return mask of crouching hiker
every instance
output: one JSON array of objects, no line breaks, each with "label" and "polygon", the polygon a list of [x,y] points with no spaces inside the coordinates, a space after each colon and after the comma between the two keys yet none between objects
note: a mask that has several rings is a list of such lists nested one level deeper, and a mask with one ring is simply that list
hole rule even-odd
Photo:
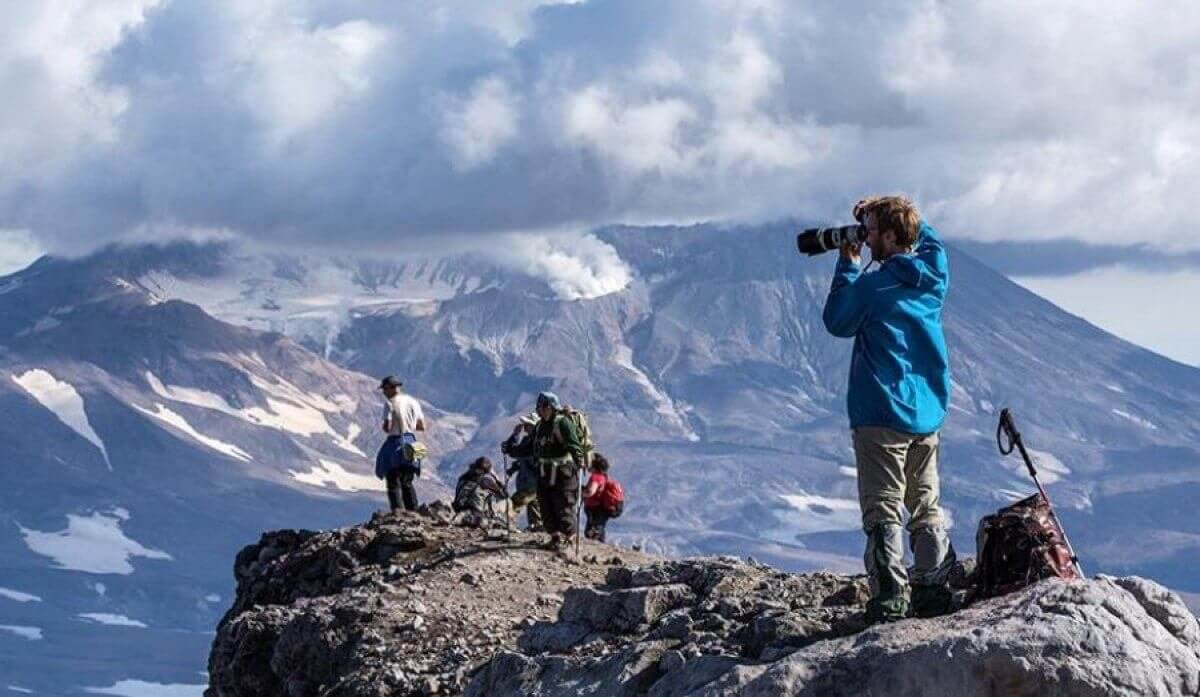
[{"label": "crouching hiker", "polygon": [[544,392],[537,397],[536,412],[539,418],[531,438],[516,445],[507,440],[500,445],[503,452],[515,458],[531,457],[538,469],[538,499],[546,530],[551,534],[546,548],[556,551],[564,551],[576,533],[576,504],[578,500],[580,475],[585,456],[585,449],[572,419],[562,411],[558,397],[552,393]]},{"label": "crouching hiker", "polygon": [[492,472],[492,462],[486,457],[479,457],[470,464],[467,471],[457,480],[452,508],[456,513],[462,514],[462,520],[465,524],[477,527],[495,516],[494,503],[498,500],[503,500],[507,495],[504,487]]},{"label": "crouching hiker", "polygon": [[420,458],[417,453],[424,450],[417,441],[416,432],[426,432],[427,425],[419,402],[414,398],[401,392],[402,382],[393,376],[387,376],[381,382],[380,387],[385,399],[385,404],[382,428],[387,437],[377,453],[375,473],[380,479],[386,479],[389,506],[392,513],[402,509],[414,511],[418,505],[414,481],[420,474]]},{"label": "crouching hiker", "polygon": [[585,537],[601,542],[606,542],[606,525],[609,520],[620,516],[623,512],[624,500],[624,493],[620,483],[609,475],[610,465],[607,459],[600,453],[593,453],[589,480],[583,492],[583,502],[586,518]]},{"label": "crouching hiker", "polygon": [[[520,509],[525,506],[528,532],[540,532],[544,530],[541,511],[538,501],[538,475],[537,466],[533,457],[520,457],[515,459],[506,472],[506,477],[516,473],[515,489],[511,496],[511,502],[515,514],[519,515]],[[538,420],[537,414],[529,414],[521,418],[507,442],[512,446],[528,446]]]}]

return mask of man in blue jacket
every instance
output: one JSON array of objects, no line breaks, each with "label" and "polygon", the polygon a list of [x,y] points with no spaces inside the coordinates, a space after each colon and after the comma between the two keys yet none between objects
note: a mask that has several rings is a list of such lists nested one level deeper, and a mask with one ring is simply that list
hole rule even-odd
[{"label": "man in blue jacket", "polygon": [[934,229],[922,220],[912,202],[899,196],[866,198],[854,207],[854,215],[868,229],[867,245],[882,268],[871,274],[862,273],[858,243],[842,247],[823,315],[827,330],[837,337],[854,338],[849,381],[848,410],[856,458],[859,499],[867,542],[864,558],[872,593],[867,612],[868,621],[895,621],[909,612],[909,578],[903,561],[902,506],[910,513],[907,525],[914,557],[911,597],[913,613],[921,617],[942,614],[950,608],[946,577],[955,557],[944,528],[938,482],[938,432],[946,415],[951,384],[941,314],[949,283],[947,254]]}]

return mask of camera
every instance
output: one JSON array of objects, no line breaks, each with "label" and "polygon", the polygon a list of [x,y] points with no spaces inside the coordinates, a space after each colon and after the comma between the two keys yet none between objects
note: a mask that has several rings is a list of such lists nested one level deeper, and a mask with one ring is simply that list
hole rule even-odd
[{"label": "camera", "polygon": [[864,243],[867,238],[866,228],[861,224],[843,226],[805,229],[797,237],[797,245],[800,253],[813,256],[838,248],[849,242]]}]

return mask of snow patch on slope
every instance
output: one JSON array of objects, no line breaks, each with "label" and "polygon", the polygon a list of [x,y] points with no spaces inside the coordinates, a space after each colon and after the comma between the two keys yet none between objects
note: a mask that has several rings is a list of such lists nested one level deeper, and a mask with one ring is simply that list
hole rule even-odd
[{"label": "snow patch on slope", "polygon": [[7,588],[0,587],[0,596],[20,603],[35,602],[40,602],[43,600],[38,596]]},{"label": "snow patch on slope", "polygon": [[254,425],[270,428],[302,436],[327,435],[342,449],[366,457],[350,440],[356,435],[351,428],[351,439],[345,438],[330,425],[324,414],[352,411],[357,403],[346,395],[338,395],[331,399],[304,391],[279,377],[269,380],[247,372],[252,385],[263,391],[267,407],[234,408],[224,397],[204,390],[165,384],[150,371],[146,371],[145,377],[152,391],[158,396],[180,403],[217,411]]},{"label": "snow patch on slope", "polygon": [[164,560],[173,560],[166,552],[146,547],[125,535],[119,524],[129,519],[128,512],[118,507],[108,514],[94,513],[88,516],[69,514],[67,529],[53,532],[45,532],[18,526],[29,549],[35,553],[52,559],[58,568],[100,574],[132,574],[134,569],[130,561],[133,557]]},{"label": "snow patch on slope", "polygon": [[634,364],[632,348],[625,344],[616,345],[613,357],[614,363],[630,372],[634,380],[645,392],[655,405],[655,412],[664,417],[681,431],[688,440],[695,442],[700,440],[699,436],[689,427],[671,398],[656,387],[646,374]]},{"label": "snow patch on slope", "polygon": [[4,631],[32,641],[42,640],[43,636],[41,628],[28,626],[10,625],[0,625],[0,631]]},{"label": "snow patch on slope", "polygon": [[296,470],[288,470],[292,477],[298,481],[318,487],[324,487],[328,485],[341,491],[353,492],[360,491],[382,491],[386,488],[384,483],[373,475],[363,475],[347,471],[343,466],[338,463],[327,460],[321,459],[319,467],[313,467],[307,473]]},{"label": "snow patch on slope", "polygon": [[239,460],[247,462],[252,461],[253,457],[237,446],[205,435],[196,430],[183,416],[158,403],[155,404],[156,411],[145,409],[137,405],[133,405],[135,409],[162,422],[167,424],[184,433],[203,445],[216,451]]},{"label": "snow patch on slope", "polygon": [[[1060,481],[1067,475],[1071,473],[1071,469],[1053,454],[1043,451],[1027,448],[1037,470],[1039,478],[1043,485],[1049,485]],[[1023,461],[1009,458],[1003,461],[1006,467],[1015,474],[1027,480],[1027,469]]]},{"label": "snow patch on slope", "polygon": [[1148,429],[1153,430],[1157,430],[1158,429],[1157,425],[1147,420],[1119,409],[1114,408],[1110,411],[1115,415]]},{"label": "snow patch on slope", "polygon": [[132,619],[120,614],[104,613],[80,613],[76,616],[87,621],[110,626],[118,626],[140,628],[148,628],[148,625],[140,621]]},{"label": "snow patch on slope", "polygon": [[118,697],[202,697],[207,685],[165,684],[126,679],[120,681],[109,687],[89,687],[84,690],[91,694],[112,695]]},{"label": "snow patch on slope", "polygon": [[361,434],[362,430],[360,426],[355,423],[351,423],[348,428],[348,433],[344,438],[336,437],[332,439],[335,445],[349,452],[365,458],[367,455],[359,448],[354,444],[354,440]]},{"label": "snow patch on slope", "polygon": [[95,431],[89,422],[84,406],[84,401],[76,389],[68,383],[57,379],[46,370],[32,369],[18,376],[12,375],[13,381],[21,387],[43,406],[55,414],[60,421],[99,449],[110,472],[112,467],[104,442]]},{"label": "snow patch on slope", "polygon": [[777,510],[776,515],[780,523],[779,527],[765,532],[769,539],[791,544],[795,544],[797,536],[821,532],[856,530],[861,529],[861,514],[857,500],[812,495],[802,492],[794,495],[784,495],[780,497],[787,504],[787,508],[781,511]]}]

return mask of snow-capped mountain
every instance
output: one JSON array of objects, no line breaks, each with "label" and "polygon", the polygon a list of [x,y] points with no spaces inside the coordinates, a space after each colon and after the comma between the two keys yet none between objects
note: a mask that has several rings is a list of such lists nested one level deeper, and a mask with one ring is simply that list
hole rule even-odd
[{"label": "snow-capped mountain", "polygon": [[[277,527],[325,527],[362,519],[383,502],[382,484],[372,474],[381,413],[376,380],[335,366],[282,335],[229,325],[186,303],[155,296],[135,281],[144,263],[163,269],[186,262],[203,270],[205,250],[166,249],[103,254],[79,263],[48,259],[0,281],[0,468],[3,570],[0,574],[0,682],[44,694],[83,694],[84,688],[107,689],[125,680],[182,685],[204,684],[204,660],[214,623],[226,607],[231,588],[228,562],[240,547],[266,529]],[[432,452],[458,450],[476,427],[472,419],[430,407]],[[426,497],[446,491],[432,478],[424,483]]]},{"label": "snow-capped mountain", "polygon": [[[396,372],[432,410],[439,461],[429,470],[445,479],[470,456],[490,453],[541,388],[587,410],[597,439],[629,493],[627,511],[611,531],[667,552],[751,554],[789,568],[859,569],[862,542],[843,398],[851,343],[828,336],[819,319],[834,259],[796,256],[790,224],[757,227],[619,228],[597,233],[629,278],[619,290],[570,298],[544,277],[477,255],[371,261],[256,254],[220,246],[116,249],[76,262],[45,260],[0,282],[0,406],[4,441],[5,581],[1,585],[0,644],[4,657],[41,656],[42,666],[90,651],[94,639],[69,638],[96,630],[146,637],[161,629],[210,627],[222,604],[204,599],[227,593],[229,553],[268,527],[352,522],[378,503],[383,494],[339,491],[374,486],[369,467],[379,415],[374,388],[379,375]],[[1121,341],[1033,295],[966,255],[954,253],[946,323],[955,383],[952,412],[943,432],[942,475],[956,546],[971,553],[976,519],[1033,488],[1019,461],[996,454],[994,421],[1001,406],[1012,407],[1088,572],[1140,573],[1187,592],[1200,592],[1195,564],[1200,528],[1185,508],[1200,479],[1200,372]],[[162,659],[140,658],[153,671],[100,671],[71,685],[102,686],[123,678],[186,684],[182,666],[199,671],[205,635],[186,635]],[[54,569],[80,563],[77,541],[96,539],[115,555],[88,569]]]},{"label": "snow-capped mountain", "polygon": [[[631,268],[634,280],[624,291],[576,302],[524,297],[502,287],[434,302],[425,313],[361,312],[340,333],[330,356],[348,367],[370,373],[398,365],[420,390],[481,420],[479,448],[503,428],[488,422],[528,407],[530,393],[546,385],[590,411],[602,449],[609,450],[634,494],[623,525],[674,551],[747,551],[789,566],[857,565],[861,542],[844,402],[850,343],[827,335],[820,318],[834,259],[804,259],[793,253],[790,225],[753,228],[615,229],[602,234]],[[1124,342],[1036,297],[964,254],[952,253],[952,290],[945,316],[954,380],[953,410],[944,431],[943,478],[959,547],[971,550],[977,518],[1033,488],[1019,461],[997,455],[994,434],[999,408],[1013,408],[1088,567],[1150,575],[1189,591],[1200,587],[1194,564],[1200,529],[1183,511],[1200,475],[1200,372]]]}]

